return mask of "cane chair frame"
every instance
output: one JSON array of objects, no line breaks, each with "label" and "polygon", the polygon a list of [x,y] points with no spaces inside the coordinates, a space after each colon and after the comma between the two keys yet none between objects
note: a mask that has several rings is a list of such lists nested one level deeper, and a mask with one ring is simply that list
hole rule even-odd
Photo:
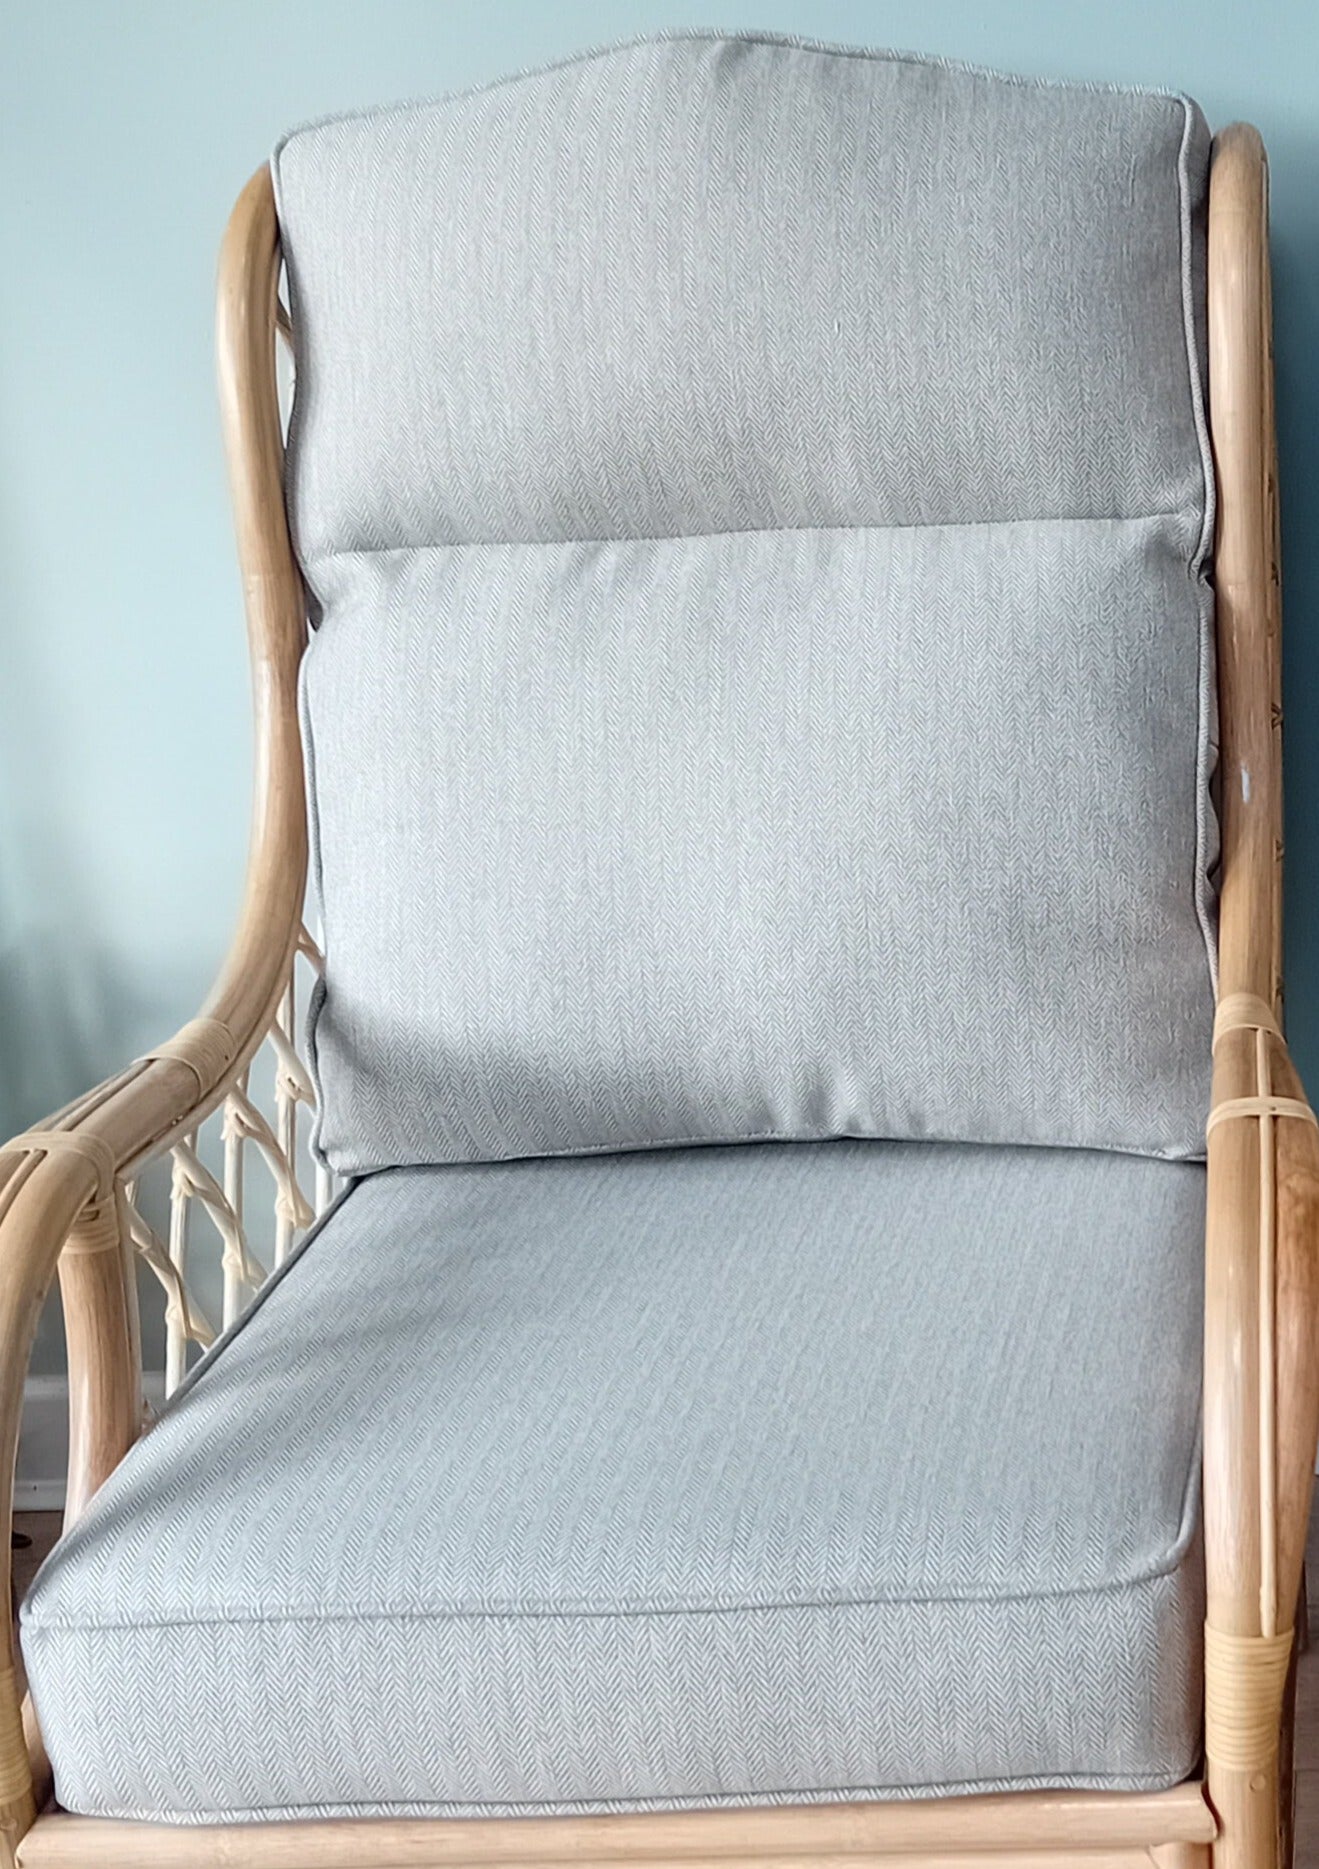
[{"label": "cane chair frame", "polygon": [[[1288,1823],[1279,1784],[1290,1632],[1301,1579],[1319,1415],[1319,1136],[1279,1029],[1281,801],[1278,554],[1267,231],[1267,166],[1257,132],[1235,124],[1214,141],[1209,218],[1210,419],[1216,471],[1221,830],[1220,1001],[1208,1146],[1204,1496],[1208,1601],[1206,1770],[1166,1794],[1055,1793],[737,1811],[483,1820],[347,1820],[182,1828],[81,1818],[60,1812],[12,1643],[0,1656],[0,1869],[99,1864],[137,1869],[319,1869],[493,1864],[762,1865],[766,1869],[881,1869],[881,1865],[1109,1869],[1275,1869],[1288,1855]],[[302,923],[308,847],[295,683],[306,638],[305,599],[286,524],[275,347],[288,322],[278,298],[280,250],[270,171],[261,168],[239,198],[221,252],[218,301],[219,384],[251,649],[257,733],[253,835],[245,898],[229,957],[203,1012],[171,1041],[0,1152],[0,1470],[9,1512],[24,1381],[38,1311],[57,1270],[68,1335],[71,1430],[67,1518],[71,1521],[133,1443],[143,1424],[133,1251],[144,1253],[168,1287],[173,1375],[181,1368],[184,1338],[207,1336],[183,1281],[188,1202],[200,1202],[221,1232],[227,1313],[265,1270],[252,1264],[241,1225],[244,1145],[255,1145],[273,1167],[280,1214],[274,1255],[281,1258],[312,1211],[297,1181],[296,1110],[311,1092],[295,1049],[291,982],[299,954],[317,960]],[[128,1198],[144,1168],[173,1155],[171,1239],[162,1242]],[[248,1093],[248,1065],[267,1037],[276,1050],[276,1120],[261,1117]],[[223,1172],[207,1170],[192,1142],[205,1117],[225,1109]]]}]

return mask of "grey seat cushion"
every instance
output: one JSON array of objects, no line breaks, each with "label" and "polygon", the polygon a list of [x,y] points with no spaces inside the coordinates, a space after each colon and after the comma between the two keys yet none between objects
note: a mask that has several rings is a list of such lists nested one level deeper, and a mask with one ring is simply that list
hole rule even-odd
[{"label": "grey seat cushion", "polygon": [[380,1173],[355,1188],[109,1481],[43,1569],[23,1610],[23,1649],[62,1805],[83,1812],[191,1821],[327,1814],[510,1812],[922,1794],[994,1787],[1165,1787],[1194,1767],[1199,1743],[1201,1582],[1197,1508],[1201,1169],[1105,1154],[842,1141]]},{"label": "grey seat cushion", "polygon": [[606,51],[459,97],[317,124],[285,139],[274,162],[299,346],[288,499],[317,621],[303,689],[328,966],[314,1021],[323,1150],[338,1169],[728,1140],[858,1134],[1084,1145],[1190,1157],[1202,1147],[1211,1011],[1210,477],[1203,417],[1203,222],[1209,135],[1195,106],[1173,95],[1019,82],[955,66],[759,39],[687,34]]}]

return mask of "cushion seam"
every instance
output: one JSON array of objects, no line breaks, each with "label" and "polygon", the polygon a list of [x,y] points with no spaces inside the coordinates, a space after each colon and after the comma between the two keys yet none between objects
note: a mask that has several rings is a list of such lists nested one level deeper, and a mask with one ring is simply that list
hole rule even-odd
[{"label": "cushion seam", "polygon": [[329,546],[299,550],[304,568],[344,558],[461,551],[481,549],[558,548],[674,544],[685,544],[722,539],[774,537],[780,535],[822,537],[855,534],[991,530],[1017,527],[1138,526],[1173,519],[1189,519],[1196,523],[1199,538],[1204,525],[1196,503],[1129,514],[1033,515],[1000,518],[937,521],[863,522],[840,525],[775,525],[670,533],[624,533],[597,536],[569,535],[561,537],[527,539],[500,537],[417,542],[388,545]]},{"label": "cushion seam", "polygon": [[[576,1160],[631,1154],[647,1154],[692,1147],[719,1148],[767,1143],[818,1143],[830,1141],[905,1141],[936,1145],[1050,1148],[1159,1161],[1178,1166],[1203,1166],[1206,1158],[1202,1139],[1193,1151],[1174,1152],[1132,1142],[1100,1142],[1073,1139],[1044,1141],[1037,1138],[991,1142],[932,1131],[909,1137],[878,1136],[869,1131],[806,1130],[732,1131],[707,1134],[620,1141],[613,1140],[563,1147],[542,1146],[500,1156],[449,1155],[419,1159],[360,1161],[353,1167],[336,1166],[332,1153],[325,1158],[336,1174],[362,1176],[405,1168],[480,1166],[494,1167],[529,1161]],[[316,1010],[323,1007],[323,994]]]},{"label": "cushion seam", "polygon": [[59,1633],[161,1630],[173,1628],[238,1627],[325,1623],[650,1620],[656,1617],[778,1615],[801,1611],[824,1614],[855,1610],[897,1610],[1081,1602],[1124,1595],[1141,1596],[1174,1579],[1185,1563],[1188,1547],[1179,1541],[1159,1565],[1117,1581],[1063,1588],[1007,1591],[983,1595],[965,1594],[783,1599],[734,1602],[642,1603],[603,1607],[565,1607],[550,1605],[522,1605],[491,1608],[354,1606],[320,1610],[315,1609],[185,1613],[176,1616],[92,1618],[42,1618],[23,1613],[24,1630]]}]

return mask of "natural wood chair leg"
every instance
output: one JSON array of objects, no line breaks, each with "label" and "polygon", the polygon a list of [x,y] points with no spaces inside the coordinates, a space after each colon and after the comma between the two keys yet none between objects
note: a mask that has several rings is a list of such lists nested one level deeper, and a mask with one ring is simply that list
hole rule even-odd
[{"label": "natural wood chair leg", "polygon": [[64,1522],[67,1530],[139,1436],[142,1423],[139,1333],[132,1248],[125,1224],[121,1193],[117,1183],[112,1197],[81,1215],[60,1256],[59,1275],[70,1370],[79,1376],[69,1389],[69,1463]]},{"label": "natural wood chair leg", "polygon": [[1277,1758],[1252,1772],[1246,1769],[1211,1768],[1211,1798],[1223,1832],[1213,1851],[1214,1869],[1277,1869],[1279,1834],[1279,1789]]},{"label": "natural wood chair leg", "polygon": [[14,1869],[17,1845],[36,1819],[36,1806],[21,1715],[15,1670],[10,1664],[0,1668],[0,1869]]},{"label": "natural wood chair leg", "polygon": [[[58,1251],[94,1192],[100,1200],[110,1196],[110,1180],[92,1152],[54,1146],[51,1131],[45,1145],[12,1147],[0,1153],[0,1227],[11,1257],[0,1261],[0,1339],[13,1361],[0,1364],[0,1523],[12,1523],[14,1469],[23,1401],[23,1379],[40,1309],[52,1278]],[[35,1820],[38,1798],[33,1766],[41,1766],[41,1747],[30,1744],[22,1707],[12,1619],[7,1618],[0,1642],[0,1869],[13,1869],[18,1844]],[[3,1594],[8,1600],[12,1584],[11,1554],[7,1540],[0,1548],[0,1565],[4,1565]]]}]

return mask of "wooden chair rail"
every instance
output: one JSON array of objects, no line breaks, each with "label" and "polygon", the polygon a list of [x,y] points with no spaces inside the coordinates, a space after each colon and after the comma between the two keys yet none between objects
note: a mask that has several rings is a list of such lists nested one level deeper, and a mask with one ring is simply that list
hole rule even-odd
[{"label": "wooden chair rail", "polygon": [[366,1862],[395,1869],[475,1869],[475,1865],[627,1865],[629,1869],[699,1869],[708,1864],[775,1866],[835,1864],[841,1869],[873,1869],[892,1862],[923,1869],[959,1864],[998,1869],[1013,1861],[1028,1869],[1075,1864],[1100,1869],[1107,1865],[1202,1864],[1215,1827],[1198,1786],[1155,1794],[1039,1793],[891,1803],[609,1816],[488,1820],[345,1820],[187,1829],[71,1818],[43,1820],[22,1850],[23,1869],[72,1869],[93,1860],[109,1869],[217,1869],[240,1861],[249,1869],[347,1869]]},{"label": "wooden chair rail", "polygon": [[[1238,124],[1215,139],[1209,229],[1210,419],[1218,488],[1216,556],[1221,740],[1220,1000],[1235,1011],[1217,1035],[1209,1144],[1205,1356],[1205,1528],[1208,1589],[1209,1809],[1199,1782],[1156,1796],[1030,1794],[1007,1798],[587,1820],[498,1820],[482,1823],[355,1822],[175,1829],[33,1814],[46,1788],[34,1721],[23,1732],[13,1679],[0,1655],[0,1861],[52,1866],[95,1859],[110,1864],[447,1864],[527,1861],[647,1863],[880,1863],[1121,1864],[1277,1869],[1280,1666],[1299,1582],[1319,1413],[1319,1139],[1277,1022],[1280,973],[1279,615],[1265,164],[1257,133]],[[258,733],[253,855],[236,941],[199,1024],[63,1111],[45,1127],[71,1139],[0,1155],[0,1420],[10,1492],[23,1380],[38,1309],[59,1257],[76,1389],[90,1400],[75,1430],[75,1508],[121,1457],[137,1428],[137,1325],[125,1273],[125,1222],[106,1201],[106,1162],[116,1186],[165,1149],[181,1143],[226,1094],[251,1140],[260,1126],[243,1108],[245,1063],[278,1014],[298,936],[307,851],[294,684],[304,641],[304,604],[283,510],[279,416],[273,368],[279,248],[270,177],[262,169],[241,196],[222,250],[219,299],[220,384],[252,652]]]}]

